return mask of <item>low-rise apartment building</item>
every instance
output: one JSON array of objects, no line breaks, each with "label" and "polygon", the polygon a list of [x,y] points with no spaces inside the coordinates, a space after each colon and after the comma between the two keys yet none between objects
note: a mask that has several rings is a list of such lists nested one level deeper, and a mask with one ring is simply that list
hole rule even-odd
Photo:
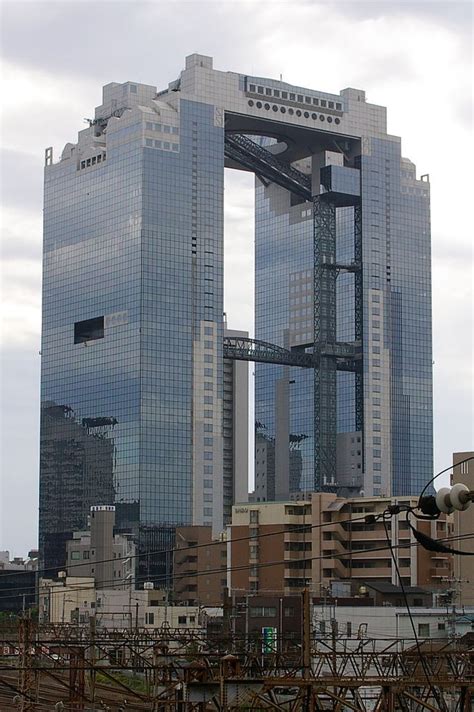
[{"label": "low-rise apartment building", "polygon": [[[279,592],[289,595],[308,587],[313,596],[318,596],[334,582],[339,580],[382,581],[398,584],[398,576],[392,553],[395,558],[404,584],[435,589],[445,585],[444,581],[452,575],[452,555],[428,551],[418,544],[403,514],[393,516],[385,522],[377,518],[393,503],[416,505],[415,497],[345,499],[330,493],[314,493],[299,501],[247,503],[234,506],[229,538],[228,586],[234,592],[264,593]],[[431,521],[413,520],[414,527],[433,538],[442,538],[453,534],[451,518],[442,515],[438,520]]]},{"label": "low-rise apartment building", "polygon": [[100,628],[124,630],[148,628],[193,629],[201,626],[202,608],[195,606],[175,606],[168,603],[166,591],[149,588],[143,590],[127,589],[96,589],[93,577],[61,577],[56,580],[48,579],[41,579],[39,589],[39,619],[42,623],[88,625],[91,618],[95,618],[96,626]]},{"label": "low-rise apartment building", "polygon": [[47,579],[43,578],[39,580],[39,623],[86,623],[91,616],[95,615],[96,605],[96,595],[95,582],[93,577],[62,576],[57,579]]},{"label": "low-rise apartment building", "polygon": [[0,551],[0,612],[12,615],[17,615],[35,606],[36,598],[36,583],[38,563],[38,553],[35,549],[30,551],[27,558],[15,557],[11,560],[9,551]]},{"label": "low-rise apartment building", "polygon": [[190,605],[221,606],[223,601],[223,592],[227,584],[227,545],[225,540],[217,540],[212,538],[212,528],[208,526],[183,526],[177,528],[175,548],[173,559],[173,599],[175,603],[182,603]]},{"label": "low-rise apartment building", "polygon": [[421,640],[446,639],[452,640],[458,639],[471,631],[474,620],[474,608],[466,609],[455,607],[448,611],[444,608],[426,607],[410,607],[410,614],[405,606],[377,606],[365,607],[357,605],[349,606],[316,605],[312,606],[312,627],[314,638],[321,639],[334,636],[343,646],[343,641],[350,639],[364,640],[366,639],[380,641],[380,648],[386,647],[388,641],[399,639],[405,643],[411,641],[416,642],[412,626],[413,621],[417,638]]},{"label": "low-rise apartment building", "polygon": [[97,588],[129,588],[135,577],[135,546],[131,535],[114,533],[115,519],[115,507],[111,505],[99,505],[90,507],[89,528],[83,531],[73,532],[73,538],[66,543],[67,557],[66,567],[68,576],[77,577],[91,577],[95,580]]}]

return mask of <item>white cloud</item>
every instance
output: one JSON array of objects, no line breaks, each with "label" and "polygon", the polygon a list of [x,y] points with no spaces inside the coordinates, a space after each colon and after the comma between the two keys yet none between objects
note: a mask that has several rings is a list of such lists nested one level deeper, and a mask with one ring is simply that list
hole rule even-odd
[{"label": "white cloud", "polygon": [[[470,162],[468,156],[471,143],[472,71],[467,3],[379,2],[250,2],[90,3],[41,3],[3,2],[2,51],[5,57],[2,84],[3,113],[0,143],[8,152],[8,169],[2,180],[4,242],[2,276],[3,297],[8,314],[3,328],[7,344],[15,345],[24,358],[7,358],[3,378],[16,380],[17,399],[37,422],[37,375],[35,355],[39,341],[40,275],[38,248],[41,231],[41,169],[44,147],[53,145],[57,156],[66,142],[74,139],[100,100],[102,83],[132,79],[163,87],[178,74],[186,55],[195,51],[214,55],[215,68],[276,77],[282,73],[285,81],[333,92],[352,85],[366,90],[369,101],[388,106],[389,131],[403,138],[403,152],[417,164],[419,172],[430,174],[432,194],[433,271],[436,419],[436,458],[438,470],[450,462],[452,450],[472,448],[472,371],[473,296]],[[225,304],[231,328],[248,328],[253,320],[253,254],[252,177],[229,171],[226,177],[226,207]],[[6,446],[13,463],[17,447],[30,456],[21,463],[23,481],[36,487],[37,436],[31,416],[20,446],[17,439],[20,420],[7,419],[15,393],[9,390],[2,425]],[[14,547],[20,531],[11,521],[11,534],[3,533],[4,546]],[[32,546],[37,538],[32,515],[28,531]],[[87,42],[84,46],[84,20],[87,18]]]}]

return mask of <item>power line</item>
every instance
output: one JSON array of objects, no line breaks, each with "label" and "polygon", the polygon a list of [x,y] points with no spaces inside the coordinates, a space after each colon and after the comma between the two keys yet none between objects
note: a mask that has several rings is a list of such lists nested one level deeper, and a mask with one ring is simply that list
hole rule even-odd
[{"label": "power line", "polygon": [[439,476],[460,465],[470,461],[474,460],[474,456],[470,456],[456,463],[451,465],[439,472],[431,479],[426,483],[419,497],[418,507],[420,505],[421,499],[423,495],[428,488]]},{"label": "power line", "polygon": [[[281,559],[268,562],[242,564],[237,566],[204,570],[197,570],[191,574],[189,573],[173,576],[174,580],[197,578],[201,576],[222,574],[232,571],[237,571],[246,570],[255,567],[259,569],[290,563],[290,559]],[[385,545],[368,549],[367,548],[352,550],[342,553],[326,554],[313,557],[303,557],[293,561],[310,562],[329,559],[351,558],[353,555],[364,554],[372,552],[386,551],[391,548],[396,549],[410,548],[414,546],[421,546],[417,541],[411,541],[406,543],[390,544],[390,547]],[[2,596],[2,599],[19,598],[25,595],[29,595],[23,592],[36,593],[36,588],[28,587],[16,587],[9,591],[22,591],[22,593],[13,593],[10,595]],[[90,591],[95,588],[94,583],[86,587],[82,585],[76,587],[72,584],[68,586],[68,593]],[[449,541],[453,539],[459,540],[461,538],[466,540],[474,538],[474,532],[462,535],[462,537],[457,536],[447,537],[438,541]],[[64,587],[57,586],[57,590],[51,590],[51,595],[64,593]],[[122,587],[126,584],[131,585],[138,582],[121,580],[120,585]],[[118,583],[117,578],[103,583]],[[147,581],[147,577],[140,577],[138,581]],[[115,591],[126,590],[118,587]],[[164,575],[160,578],[166,579],[168,575]]]},{"label": "power line", "polygon": [[[215,574],[238,570],[245,570],[253,567],[260,568],[264,568],[291,562],[289,559],[281,559],[270,562],[251,563],[235,566],[197,571],[191,574],[187,573],[173,576],[174,580],[179,580],[183,579]],[[346,552],[337,554],[327,554],[314,557],[303,557],[294,561],[313,561],[337,558],[350,557],[356,554],[364,554],[375,551],[385,551],[389,548],[386,546],[380,546],[378,547],[366,548],[355,550],[350,550]],[[76,587],[72,583],[69,588],[70,592],[89,591],[95,586],[91,582],[91,586],[82,586]],[[474,532],[462,535],[462,537],[457,536],[447,537],[438,541],[449,541],[453,539],[470,539],[474,537]],[[419,542],[413,542],[401,543],[394,545],[394,548],[410,548],[413,546],[418,546]],[[34,591],[30,585],[29,587],[17,587],[9,590],[18,591]],[[103,583],[118,583],[117,579],[111,579]],[[139,578],[139,581],[148,581],[146,576]],[[128,583],[122,579],[120,583],[120,587]],[[154,577],[166,579],[169,577],[165,574],[160,577]],[[63,587],[58,587],[58,595],[63,589]],[[15,594],[16,598],[24,594]],[[137,582],[130,580],[130,585]],[[11,598],[14,596],[6,596],[3,598]],[[118,588],[118,591],[124,589]]]},{"label": "power line", "polygon": [[[146,551],[141,552],[128,556],[98,560],[93,561],[94,565],[105,563],[116,562],[156,555],[179,553],[189,550],[196,550],[202,548],[243,541],[256,538],[261,538],[284,534],[287,530],[283,529],[277,531],[240,537],[232,539],[214,540],[210,542],[178,548],[176,547],[165,549]],[[301,524],[291,531],[295,533],[331,526],[335,522],[322,522],[317,524]],[[365,521],[367,514],[361,517],[351,518],[337,522],[338,524],[342,524]],[[46,567],[48,568],[38,569],[35,573],[42,574],[48,571],[56,571],[58,567]],[[84,562],[73,564],[67,566],[68,570],[85,565]],[[4,574],[3,578],[10,576],[14,576],[18,574],[18,570]]]},{"label": "power line", "polygon": [[[186,547],[155,550],[140,552],[132,555],[114,558],[110,558],[94,561],[94,565],[112,562],[118,562],[138,558],[163,554],[171,554],[177,552],[181,552],[192,549],[193,551],[204,547],[219,545],[225,542],[229,543],[247,540],[256,538],[256,536],[246,536],[238,538],[222,540],[214,540],[210,542]],[[327,526],[331,526],[335,522],[323,522],[318,524],[303,524],[292,530],[295,534],[299,531],[306,531]],[[461,461],[455,465],[451,465],[438,473],[426,484],[420,495],[419,500],[430,484],[438,477],[454,467],[474,459],[474,455]],[[351,518],[337,522],[338,524],[353,523],[351,522],[365,521],[367,516],[372,516],[368,513],[361,517]],[[37,575],[51,571],[55,572],[58,567],[46,567],[36,570]],[[279,531],[259,534],[258,537],[272,536],[285,533],[285,528]],[[78,567],[84,566],[84,562],[74,564],[67,565],[68,570]],[[18,575],[18,571],[11,571],[3,575],[2,578]],[[408,511],[415,509],[406,503],[399,503]],[[406,495],[407,499],[412,495]],[[170,531],[174,528],[170,526]]]},{"label": "power line", "polygon": [[438,690],[433,686],[425,660],[423,656],[415,625],[411,611],[403,580],[400,573],[398,562],[393,550],[393,546],[389,534],[386,519],[384,516],[383,521],[385,534],[390,551],[391,556],[397,575],[405,604],[414,636],[419,659],[423,669],[429,688],[432,692],[440,708],[440,709],[447,710],[446,706],[438,693]]}]

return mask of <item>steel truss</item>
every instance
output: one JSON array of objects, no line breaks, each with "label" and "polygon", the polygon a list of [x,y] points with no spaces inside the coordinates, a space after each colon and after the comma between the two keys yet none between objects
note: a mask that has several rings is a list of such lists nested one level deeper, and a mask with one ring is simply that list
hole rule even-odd
[{"label": "steel truss", "polygon": [[88,631],[71,626],[42,626],[37,630],[30,624],[28,629],[3,631],[0,642],[4,654],[0,662],[0,709],[38,711],[49,709],[61,701],[65,712],[108,709],[112,712],[174,710],[203,712],[250,709],[298,712],[317,710],[353,710],[359,712],[400,712],[447,710],[461,712],[470,712],[474,694],[474,661],[472,652],[450,642],[423,644],[423,663],[412,640],[408,646],[401,640],[382,641],[350,639],[335,641],[313,638],[309,651],[309,664],[302,675],[304,653],[293,639],[279,642],[283,652],[262,655],[262,641],[248,641],[225,633],[211,638],[205,631],[178,629],[96,631],[93,624]]},{"label": "steel truss", "polygon": [[[354,302],[355,311],[354,315],[355,325],[355,340],[361,343],[363,332],[363,282],[362,259],[362,211],[360,203],[354,206],[354,261],[358,266],[354,273]],[[355,378],[355,423],[356,431],[363,432],[364,424],[364,405],[363,382],[363,370],[359,369],[356,373]]]},{"label": "steel truss", "polygon": [[[314,382],[315,482],[315,491],[337,491],[336,462],[336,408],[337,396],[336,365],[334,353],[340,345],[336,340],[336,279],[341,271],[354,272],[355,288],[355,342],[344,346],[352,347],[359,357],[358,367],[345,369],[355,372],[355,416],[356,430],[363,431],[363,374],[362,361],[362,232],[361,207],[358,197],[353,197],[354,221],[354,260],[347,265],[336,263],[336,220],[337,200],[333,200],[331,192],[313,197],[314,215],[314,349],[325,356],[320,359]],[[349,199],[344,202],[344,208],[351,204]]]},{"label": "steel truss", "polygon": [[[224,341],[224,355],[231,358],[314,368],[314,491],[337,491],[338,486],[336,469],[337,393],[336,370],[355,372],[355,430],[363,432],[364,414],[362,352],[363,316],[362,223],[360,196],[332,192],[330,182],[326,186],[327,192],[313,196],[311,178],[283,162],[279,158],[244,135],[225,133],[225,155],[235,162],[262,177],[313,203],[314,295],[314,336],[313,355],[292,352],[273,345],[248,339]],[[355,340],[353,344],[338,344],[336,340],[336,280],[341,271],[354,273],[354,308]],[[336,260],[336,209],[352,205],[354,212],[354,256],[351,262],[339,264]],[[345,358],[340,352],[346,349]]]},{"label": "steel truss", "polygon": [[226,157],[272,182],[277,184],[307,201],[311,201],[311,177],[306,175],[284,162],[279,160],[276,156],[244,135],[235,133],[226,133],[224,151]]},{"label": "steel truss", "polygon": [[340,342],[336,344],[322,346],[320,345],[310,353],[296,349],[288,350],[270,343],[246,337],[224,337],[223,344],[223,352],[224,358],[282,365],[286,365],[307,368],[317,368],[320,362],[321,357],[329,357],[335,359],[337,369],[345,371],[356,371],[361,358],[360,348],[358,344]]},{"label": "steel truss", "polygon": [[[334,345],[336,341],[336,272],[333,267],[336,263],[336,207],[321,196],[314,196],[314,343],[321,348]],[[333,358],[325,356],[320,359],[319,368],[315,371],[314,384],[314,441],[315,445],[314,460],[315,491],[333,491],[336,486],[336,365]]]}]

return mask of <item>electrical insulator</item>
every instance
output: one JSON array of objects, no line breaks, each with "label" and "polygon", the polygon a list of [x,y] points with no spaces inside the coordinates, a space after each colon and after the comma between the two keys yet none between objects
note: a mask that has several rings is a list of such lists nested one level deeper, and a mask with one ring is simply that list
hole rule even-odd
[{"label": "electrical insulator", "polygon": [[436,505],[439,511],[448,514],[452,513],[454,510],[463,511],[469,507],[474,498],[474,491],[470,491],[468,487],[462,483],[456,483],[452,488],[447,487],[441,488],[437,493],[435,497]]}]

